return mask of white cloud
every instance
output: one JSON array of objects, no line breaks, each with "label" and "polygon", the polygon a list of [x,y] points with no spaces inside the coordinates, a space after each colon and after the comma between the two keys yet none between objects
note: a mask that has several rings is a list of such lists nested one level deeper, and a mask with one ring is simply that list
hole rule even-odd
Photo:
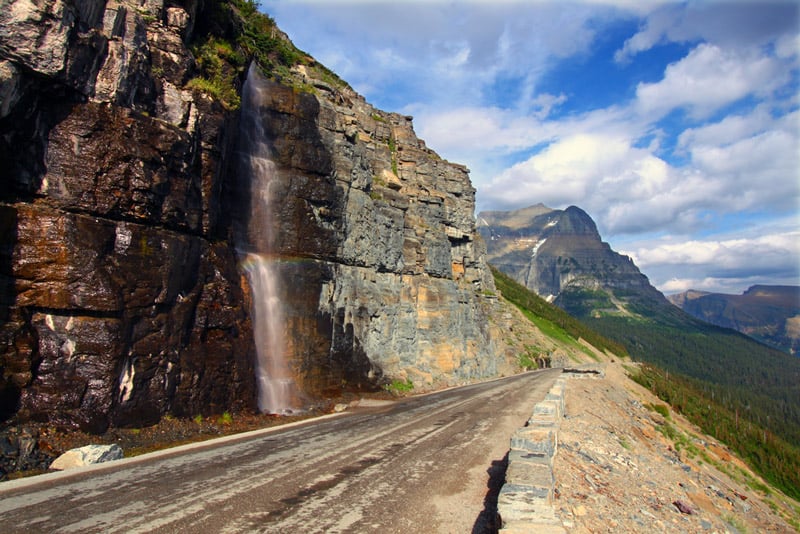
[{"label": "white cloud", "polygon": [[617,62],[626,62],[637,54],[649,50],[655,46],[670,42],[686,43],[702,41],[728,48],[748,48],[759,47],[773,40],[777,36],[796,34],[800,9],[796,2],[790,0],[782,1],[766,2],[734,2],[728,1],[677,3],[665,3],[647,14],[641,30],[627,40],[614,56]]},{"label": "white cloud", "polygon": [[[300,48],[315,51],[316,58],[331,68],[355,87],[370,90],[365,96],[380,106],[392,101],[392,92],[402,91],[407,105],[415,101],[447,108],[479,105],[487,97],[498,78],[517,80],[531,88],[520,95],[525,101],[506,103],[511,107],[527,105],[527,97],[536,97],[535,90],[538,79],[554,60],[588,52],[597,32],[595,21],[614,12],[612,6],[595,6],[579,3],[533,2],[475,2],[467,5],[451,2],[417,2],[411,7],[397,2],[285,2],[270,0],[261,3]],[[342,43],[346,43],[347,53],[342,53]]]},{"label": "white cloud", "polygon": [[751,264],[755,261],[763,265],[772,264],[776,258],[787,257],[792,253],[800,253],[800,231],[755,237],[721,240],[694,240],[662,244],[650,249],[640,249],[633,255],[643,267],[655,264],[692,265],[713,264],[717,270],[733,270],[740,269],[744,263]]},{"label": "white cloud", "polygon": [[800,175],[800,112],[794,112],[774,119],[762,106],[747,115],[727,117],[719,122],[688,130],[682,133],[677,143],[690,154],[692,166],[708,178],[724,183],[717,207],[732,210],[754,210],[767,205],[775,212],[790,211],[798,207]]},{"label": "white cloud", "polygon": [[[549,134],[538,141],[549,143],[544,149],[523,161],[497,173],[490,181],[476,180],[481,200],[495,206],[514,208],[541,202],[554,207],[577,204],[590,213],[605,236],[657,230],[688,232],[707,227],[709,218],[728,213],[768,209],[777,214],[790,212],[799,206],[800,133],[796,126],[800,118],[798,112],[775,119],[763,109],[756,109],[753,113],[685,131],[678,144],[690,155],[688,164],[676,167],[657,155],[658,142],[646,147],[635,146],[645,125],[620,120],[624,112],[587,114],[571,123],[542,123],[536,132]],[[496,133],[489,137],[499,142],[523,139],[531,124],[520,124],[521,134],[502,129],[508,122],[500,120],[491,125]],[[476,120],[472,131],[487,132]]]},{"label": "white cloud", "polygon": [[629,60],[632,55],[648,50],[654,46],[666,40],[666,33],[677,24],[680,19],[680,9],[676,5],[671,5],[655,11],[646,20],[644,28],[638,32],[624,43],[623,48],[617,51],[614,58],[618,62],[624,62]]},{"label": "white cloud", "polygon": [[550,115],[551,111],[567,101],[567,97],[563,93],[558,95],[558,96],[545,93],[540,93],[530,99],[529,111],[531,112],[536,119],[541,120],[545,119]]},{"label": "white cloud", "polygon": [[788,81],[787,73],[780,63],[765,55],[755,54],[744,55],[709,44],[701,44],[681,60],[668,66],[663,79],[655,83],[640,83],[636,88],[637,106],[640,113],[658,118],[677,108],[683,108],[696,118],[707,117],[716,111],[751,94],[765,96]]},{"label": "white cloud", "polygon": [[669,293],[693,289],[737,293],[750,285],[761,283],[800,285],[800,233],[797,216],[776,223],[756,224],[737,235],[729,234],[696,239],[671,236],[650,239],[629,244],[630,248],[621,252],[630,257],[660,290]]},{"label": "white cloud", "polygon": [[786,35],[776,40],[775,47],[775,53],[777,57],[784,59],[797,59],[800,54],[800,35]]},{"label": "white cloud", "polygon": [[686,129],[678,137],[678,148],[688,150],[696,146],[715,146],[726,145],[765,131],[773,126],[775,122],[767,106],[759,105],[751,113],[744,115],[730,115],[715,123],[707,123],[701,126]]},{"label": "white cloud", "polygon": [[450,153],[461,150],[466,151],[483,150],[507,152],[526,148],[553,137],[545,132],[548,128],[535,118],[520,116],[515,112],[494,107],[464,107],[445,110],[437,110],[430,107],[414,106],[405,110],[415,115],[415,122],[422,138],[431,146],[444,153]]},{"label": "white cloud", "polygon": [[[665,162],[644,149],[632,146],[628,138],[603,133],[570,135],[556,141],[534,156],[502,172],[481,190],[482,194],[500,204],[518,206],[540,202],[557,207],[576,203],[593,215],[604,231],[622,231],[633,226],[653,224],[655,219],[674,218],[673,202],[666,203],[665,193],[674,187],[674,170]],[[652,209],[651,203],[659,203],[659,209]]]}]

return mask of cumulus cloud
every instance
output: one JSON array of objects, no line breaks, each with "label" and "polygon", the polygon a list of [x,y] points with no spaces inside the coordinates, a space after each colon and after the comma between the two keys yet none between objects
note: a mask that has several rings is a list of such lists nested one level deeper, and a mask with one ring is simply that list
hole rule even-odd
[{"label": "cumulus cloud", "polygon": [[685,108],[694,118],[705,118],[718,110],[751,94],[765,96],[788,82],[788,73],[779,62],[766,55],[749,53],[741,54],[732,50],[725,50],[712,44],[701,44],[680,61],[668,66],[663,79],[655,83],[640,83],[636,88],[637,108],[641,113],[659,118],[676,108]]},{"label": "cumulus cloud", "polygon": [[534,156],[505,170],[481,189],[481,194],[495,204],[514,207],[541,202],[554,207],[562,207],[581,199],[579,204],[595,218],[602,232],[613,234],[635,232],[669,225],[685,229],[700,223],[699,214],[710,199],[719,198],[721,184],[706,180],[696,173],[675,169],[648,149],[633,146],[630,139],[603,132],[594,134],[577,134],[559,139]]},{"label": "cumulus cloud", "polygon": [[[419,134],[428,144],[449,158],[454,159],[472,154],[500,153],[505,154],[521,151],[540,144],[554,140],[558,135],[556,125],[540,121],[537,114],[522,115],[513,110],[508,110],[495,107],[462,107],[444,110],[428,105],[407,106],[404,111],[414,115]],[[479,181],[484,177],[476,177]]]},{"label": "cumulus cloud", "polygon": [[766,2],[713,2],[669,3],[660,6],[648,13],[640,30],[626,41],[621,49],[616,52],[615,61],[626,62],[637,54],[667,42],[706,42],[728,48],[746,48],[759,47],[779,36],[796,34],[800,8],[796,2],[789,0]]},{"label": "cumulus cloud", "polygon": [[[472,3],[466,8],[457,2],[416,2],[411,6],[395,2],[286,2],[268,0],[261,3],[300,48],[314,50],[316,57],[379,105],[396,105],[400,100],[418,98],[420,102],[454,107],[477,104],[483,101],[498,77],[516,80],[533,88],[527,94],[523,91],[519,98],[534,96],[537,81],[554,59],[568,57],[589,50],[597,31],[593,22],[603,13],[612,13],[611,8],[578,3],[521,2]],[[509,102],[509,107],[527,104],[527,99],[523,102]],[[314,25],[307,24],[309,14],[313,10]],[[348,54],[341,53],[341,43],[347,43]]]},{"label": "cumulus cloud", "polygon": [[777,213],[798,209],[798,171],[800,167],[800,115],[797,111],[775,118],[760,106],[750,114],[727,117],[721,121],[684,131],[678,139],[678,145],[689,153],[692,166],[709,180],[724,183],[719,209],[724,207],[730,210],[751,210],[766,206]]}]

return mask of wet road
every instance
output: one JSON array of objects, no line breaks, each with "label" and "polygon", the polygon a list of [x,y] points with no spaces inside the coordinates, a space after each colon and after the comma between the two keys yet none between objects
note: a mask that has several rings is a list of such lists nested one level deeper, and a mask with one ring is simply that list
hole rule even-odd
[{"label": "wet road", "polygon": [[536,402],[541,401],[560,371],[547,370],[445,391],[281,428],[264,431],[218,443],[207,443],[95,467],[88,471],[50,475],[0,484],[0,532],[303,532],[462,532],[481,531],[486,518],[483,512],[490,471],[497,472],[513,431],[524,423]]}]

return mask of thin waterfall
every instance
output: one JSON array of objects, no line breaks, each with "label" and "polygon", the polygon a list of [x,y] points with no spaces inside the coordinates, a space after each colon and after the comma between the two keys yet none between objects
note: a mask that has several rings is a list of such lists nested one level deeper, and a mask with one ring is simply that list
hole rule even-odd
[{"label": "thin waterfall", "polygon": [[249,199],[250,211],[246,226],[246,236],[240,239],[239,247],[246,255],[243,263],[252,291],[252,308],[254,335],[257,353],[256,376],[259,409],[265,413],[284,414],[296,411],[301,407],[298,392],[286,355],[286,327],[280,295],[281,286],[280,261],[276,254],[276,234],[277,222],[273,195],[277,182],[277,173],[275,165],[270,158],[270,152],[259,110],[264,98],[266,85],[255,64],[251,64],[243,90],[240,129],[240,162],[244,183],[250,183]]}]

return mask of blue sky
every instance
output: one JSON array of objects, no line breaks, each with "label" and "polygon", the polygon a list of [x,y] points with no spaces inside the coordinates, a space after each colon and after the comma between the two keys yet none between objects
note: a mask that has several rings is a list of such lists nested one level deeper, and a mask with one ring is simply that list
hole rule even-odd
[{"label": "blue sky", "polygon": [[739,293],[753,284],[800,284],[800,8],[797,2],[650,2],[637,0],[551,1],[305,1],[262,0],[262,7],[298,46],[329,67],[380,109],[414,115],[415,132],[446,159],[468,165],[477,194],[477,210],[516,209],[541,202],[555,209],[578,205],[594,218],[603,237],[618,252],[630,255],[655,286],[666,293],[692,289]]}]

